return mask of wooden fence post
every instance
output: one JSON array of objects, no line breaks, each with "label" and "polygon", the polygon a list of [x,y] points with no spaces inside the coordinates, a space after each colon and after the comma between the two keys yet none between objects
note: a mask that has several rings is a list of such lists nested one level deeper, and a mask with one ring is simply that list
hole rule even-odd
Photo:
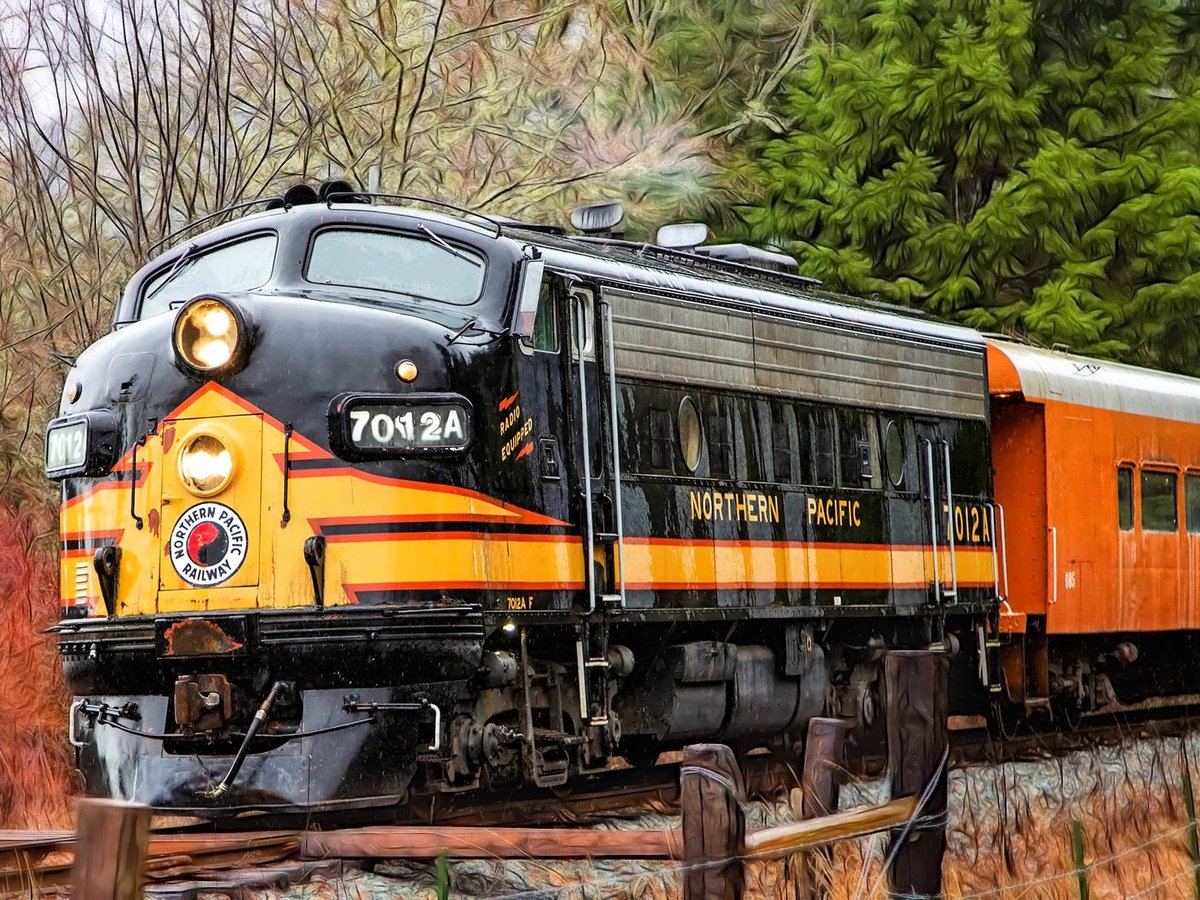
[{"label": "wooden fence post", "polygon": [[683,900],[741,900],[744,877],[742,855],[745,835],[745,822],[741,803],[744,797],[743,777],[732,750],[722,744],[698,744],[685,747],[681,768],[680,783],[684,864]]},{"label": "wooden fence post", "polygon": [[889,651],[884,658],[889,772],[892,797],[922,796],[932,781],[933,787],[918,817],[922,821],[907,830],[903,828],[893,830],[889,850],[892,861],[888,874],[891,895],[906,898],[941,896],[941,866],[946,844],[948,716],[947,698],[949,661],[942,652],[920,651]]},{"label": "wooden fence post", "polygon": [[[807,820],[823,817],[837,812],[840,787],[845,770],[844,743],[846,725],[841,719],[817,717],[809,720],[804,750],[800,819]],[[799,880],[797,896],[804,899],[828,897],[831,889],[832,848],[824,847],[805,852],[797,861]]]},{"label": "wooden fence post", "polygon": [[71,900],[141,900],[149,838],[151,812],[148,806],[110,800],[82,799],[78,805],[74,860],[71,876]]}]

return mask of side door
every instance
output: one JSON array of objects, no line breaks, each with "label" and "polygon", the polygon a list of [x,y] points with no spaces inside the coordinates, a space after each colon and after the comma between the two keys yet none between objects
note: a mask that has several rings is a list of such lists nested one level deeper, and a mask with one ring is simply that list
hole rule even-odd
[{"label": "side door", "polygon": [[619,480],[614,478],[615,456],[611,453],[615,380],[612,376],[611,363],[604,355],[609,345],[604,339],[605,326],[611,322],[609,305],[602,304],[597,286],[575,281],[569,285],[563,307],[563,333],[569,337],[562,358],[570,450],[563,450],[573,501],[573,519],[579,524],[585,563],[585,590],[581,600],[583,612],[593,612],[603,596],[611,596],[615,585],[619,538]]}]

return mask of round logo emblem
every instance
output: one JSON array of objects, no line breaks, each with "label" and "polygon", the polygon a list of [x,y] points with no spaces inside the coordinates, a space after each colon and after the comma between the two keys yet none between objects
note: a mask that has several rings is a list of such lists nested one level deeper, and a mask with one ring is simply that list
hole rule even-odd
[{"label": "round logo emblem", "polygon": [[205,502],[193,506],[182,515],[171,531],[169,551],[173,567],[182,579],[195,586],[212,586],[226,581],[238,571],[247,554],[247,532],[243,521],[233,509],[219,503]]}]

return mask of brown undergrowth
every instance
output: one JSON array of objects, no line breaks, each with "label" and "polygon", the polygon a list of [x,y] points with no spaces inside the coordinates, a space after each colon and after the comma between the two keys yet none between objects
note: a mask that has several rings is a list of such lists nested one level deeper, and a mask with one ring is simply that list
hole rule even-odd
[{"label": "brown undergrowth", "polygon": [[51,536],[55,534],[55,523],[43,502],[10,483],[0,499],[0,828],[41,828],[65,826],[71,822],[73,779],[65,736],[65,691],[53,639],[43,631],[57,619],[57,579]]},{"label": "brown undergrowth", "polygon": [[[1082,874],[1090,898],[1193,898],[1200,896],[1189,846],[1188,814],[1185,796],[1185,765],[1195,780],[1200,759],[1200,734],[1183,737],[1144,736],[1120,746],[1106,746],[1035,761],[963,768],[951,772],[947,855],[942,870],[946,898],[994,898],[998,900],[1075,900],[1081,896],[1080,877],[1072,842],[1073,823],[1077,821],[1082,839]],[[840,845],[834,857],[834,900],[885,896],[882,890],[868,891],[877,882],[885,838]],[[851,787],[850,805],[877,800],[878,785]]]}]

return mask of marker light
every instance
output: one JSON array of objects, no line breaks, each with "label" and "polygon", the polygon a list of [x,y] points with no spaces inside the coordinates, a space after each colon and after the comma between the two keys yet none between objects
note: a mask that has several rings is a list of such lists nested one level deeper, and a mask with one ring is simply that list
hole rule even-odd
[{"label": "marker light", "polygon": [[183,362],[195,370],[206,373],[214,372],[228,365],[237,353],[242,335],[238,317],[230,306],[216,298],[200,298],[189,303],[179,312],[174,329],[174,343],[176,351]]},{"label": "marker light", "polygon": [[218,437],[202,432],[188,439],[179,454],[179,474],[186,488],[195,495],[203,497],[213,496],[223,490],[231,479],[234,468],[234,459],[231,451]]},{"label": "marker light", "polygon": [[395,369],[397,377],[402,381],[406,382],[412,382],[416,378],[418,371],[416,364],[411,360],[405,359],[398,362]]}]

